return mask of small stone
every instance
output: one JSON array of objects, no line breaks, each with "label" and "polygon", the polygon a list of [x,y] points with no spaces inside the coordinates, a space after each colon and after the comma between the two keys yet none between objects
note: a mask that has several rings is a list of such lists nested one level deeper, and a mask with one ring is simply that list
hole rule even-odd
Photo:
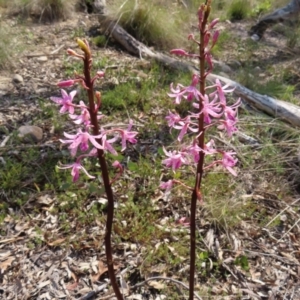
[{"label": "small stone", "polygon": [[232,71],[231,67],[223,62],[222,61],[212,60],[213,64],[219,69],[220,69],[220,71],[227,73],[231,73]]},{"label": "small stone", "polygon": [[112,77],[110,80],[111,84],[115,86],[119,85],[119,81],[116,77]]},{"label": "small stone", "polygon": [[36,89],[35,92],[38,94],[44,94],[49,91],[47,88],[38,88],[40,89]]},{"label": "small stone", "polygon": [[224,63],[221,63],[220,66],[222,72],[227,73],[231,73],[232,71],[231,67]]},{"label": "small stone", "polygon": [[[8,94],[14,87],[12,83],[12,81],[10,77],[4,77],[0,76],[0,96],[3,96]],[[0,102],[1,104],[1,100],[0,98]]]},{"label": "small stone", "polygon": [[13,78],[13,82],[17,84],[20,84],[24,82],[22,81],[24,81],[22,76],[18,74],[15,74]]},{"label": "small stone", "polygon": [[252,40],[256,42],[260,40],[260,38],[257,34],[253,34],[251,37]]},{"label": "small stone", "polygon": [[41,141],[43,137],[43,131],[40,127],[32,125],[24,125],[26,126],[21,126],[18,130],[18,137],[23,141],[27,143],[37,143]]},{"label": "small stone", "polygon": [[41,56],[37,58],[37,61],[42,62],[46,62],[48,60],[47,56]]}]

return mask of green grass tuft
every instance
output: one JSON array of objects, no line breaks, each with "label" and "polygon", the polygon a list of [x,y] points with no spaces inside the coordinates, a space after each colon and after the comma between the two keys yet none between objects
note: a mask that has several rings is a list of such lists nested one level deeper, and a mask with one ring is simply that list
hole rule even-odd
[{"label": "green grass tuft", "polygon": [[[159,49],[169,50],[183,45],[184,40],[188,33],[187,21],[190,17],[188,11],[180,7],[176,8],[173,4],[165,4],[165,5],[158,1],[147,1],[145,0],[137,2],[133,0],[122,2],[122,6],[119,2],[115,4],[114,13],[112,14],[115,19],[119,20],[120,25],[124,27],[127,31],[139,40],[149,46],[154,46]],[[172,13],[171,13],[169,5],[172,5]]]},{"label": "green grass tuft", "polygon": [[12,14],[18,14],[26,18],[30,17],[34,20],[40,22],[51,22],[59,20],[64,20],[70,17],[75,8],[76,0],[68,0],[70,1],[62,0],[14,0],[7,3],[7,5]]},{"label": "green grass tuft", "polygon": [[12,38],[12,34],[10,29],[5,26],[0,25],[0,70],[5,70],[10,69],[13,65],[13,56],[16,51],[16,47],[13,45]]},{"label": "green grass tuft", "polygon": [[249,14],[250,9],[250,5],[247,1],[241,0],[234,0],[230,5],[227,12],[228,17],[230,21],[239,21],[245,19]]}]

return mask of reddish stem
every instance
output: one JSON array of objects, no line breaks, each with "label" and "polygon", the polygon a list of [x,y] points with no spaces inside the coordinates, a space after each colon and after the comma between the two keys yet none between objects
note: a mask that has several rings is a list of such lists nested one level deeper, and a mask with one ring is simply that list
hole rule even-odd
[{"label": "reddish stem", "polygon": [[[195,184],[191,199],[190,232],[190,267],[189,290],[189,300],[194,300],[195,271],[196,251],[196,212],[197,200],[202,201],[201,189],[201,185],[203,173],[203,169],[205,154],[202,150],[199,153],[199,160],[197,166]],[[204,97],[205,93],[205,83],[206,78],[205,73],[205,51],[204,42],[205,30],[209,13],[209,9],[206,9],[201,23],[200,32],[199,58],[200,64],[200,92]],[[204,124],[204,117],[201,113],[198,120],[198,146],[202,149],[204,149],[204,135],[205,131]],[[199,113],[203,108],[203,104],[200,100]]]},{"label": "reddish stem", "polygon": [[[114,199],[109,176],[106,159],[105,158],[104,151],[100,149],[97,149],[98,156],[98,160],[101,168],[101,172],[104,186],[108,201],[107,212],[106,230],[105,237],[105,247],[108,269],[109,276],[113,289],[118,300],[123,300],[123,297],[118,286],[117,281],[114,270],[111,241],[112,228],[114,213]],[[99,128],[97,116],[98,109],[95,109],[94,94],[93,82],[91,79],[90,71],[91,67],[91,55],[89,51],[85,51],[84,64],[84,78],[85,83],[88,88],[87,93],[88,93],[89,107],[90,116],[94,135],[99,135]],[[96,140],[100,144],[102,144],[101,139]]]}]

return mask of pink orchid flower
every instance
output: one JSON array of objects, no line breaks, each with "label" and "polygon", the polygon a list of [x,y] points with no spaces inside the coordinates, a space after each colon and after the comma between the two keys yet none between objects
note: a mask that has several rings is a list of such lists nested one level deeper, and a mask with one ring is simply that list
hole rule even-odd
[{"label": "pink orchid flower", "polygon": [[78,162],[75,162],[72,164],[60,166],[57,168],[62,169],[69,169],[71,168],[72,181],[75,182],[79,179],[79,173],[81,169],[89,178],[94,179],[95,177],[89,174],[85,168],[80,164],[79,160],[76,161]]},{"label": "pink orchid flower", "polygon": [[236,132],[238,130],[235,126],[235,125],[237,122],[238,121],[233,121],[229,119],[225,119],[227,120],[220,120],[218,121],[222,124],[217,127],[217,128],[221,130],[225,130],[226,131],[228,136],[231,137],[235,131]]},{"label": "pink orchid flower", "polygon": [[62,97],[50,97],[51,100],[56,103],[62,106],[60,110],[60,114],[61,113],[69,112],[70,114],[74,114],[74,106],[72,103],[73,99],[77,92],[75,90],[71,92],[69,94],[64,90],[62,89],[61,91]]},{"label": "pink orchid flower", "polygon": [[220,102],[221,105],[226,106],[226,101],[225,94],[230,93],[231,93],[236,89],[234,88],[229,89],[227,88],[231,85],[227,84],[223,86],[222,85],[219,79],[216,79],[216,84],[211,86],[206,87],[206,89],[215,88],[216,88],[216,91],[213,92],[208,96],[212,97],[218,94],[218,95]]},{"label": "pink orchid flower", "polygon": [[[193,132],[197,132],[198,130],[197,124],[196,124],[192,122],[191,123],[190,116],[187,116],[186,118],[181,121],[178,122],[178,125],[174,125],[173,128],[179,130],[181,130],[177,139],[179,140],[177,141],[182,141],[182,140],[184,136],[187,132],[189,130]],[[195,128],[191,127],[190,125],[194,125],[197,127]]]},{"label": "pink orchid flower", "polygon": [[191,85],[185,88],[185,94],[188,94],[184,97],[189,101],[193,101],[191,100],[195,99],[199,101],[201,94],[198,89],[199,80],[199,76],[195,74],[194,73],[192,77],[192,81]]},{"label": "pink orchid flower", "polygon": [[107,151],[114,155],[116,155],[118,154],[116,150],[115,150],[111,144],[118,140],[118,137],[116,136],[110,139],[107,139],[107,133],[103,128],[101,131],[102,149],[105,151]]},{"label": "pink orchid flower", "polygon": [[215,144],[214,140],[211,139],[208,143],[206,143],[203,150],[202,151],[207,155],[212,155],[218,153],[218,152],[215,148]]},{"label": "pink orchid flower", "polygon": [[238,160],[239,159],[236,159],[232,156],[236,154],[236,153],[231,151],[229,152],[220,152],[222,155],[222,163],[223,167],[225,167],[232,175],[237,176],[237,173],[234,171],[232,167],[234,167],[236,164]]},{"label": "pink orchid flower", "polygon": [[193,76],[191,85],[186,87],[180,84],[177,85],[176,89],[173,88],[173,82],[170,87],[172,93],[168,93],[168,97],[175,98],[174,104],[180,104],[182,99],[182,97],[191,102],[194,98],[195,99],[199,101],[201,94],[199,91],[197,86],[199,82],[199,76],[195,74]]},{"label": "pink orchid flower", "polygon": [[[209,98],[205,93],[204,98],[201,94],[202,103],[203,107],[201,111],[202,114],[203,112],[204,117],[204,121],[206,124],[210,124],[212,122],[210,117],[219,118],[224,114],[222,113],[218,113],[222,110],[219,106],[217,94],[211,102],[209,102]],[[194,107],[199,109],[199,104],[197,103],[193,103],[193,105]]]},{"label": "pink orchid flower", "polygon": [[190,227],[190,220],[186,217],[183,217],[179,218],[176,222],[176,224],[187,227]]},{"label": "pink orchid flower", "polygon": [[130,143],[134,144],[138,141],[135,138],[135,136],[139,133],[135,131],[130,131],[133,125],[133,123],[131,119],[130,121],[127,130],[119,130],[119,131],[121,135],[122,143],[122,147],[121,151],[124,151],[126,148],[126,141],[130,142]]},{"label": "pink orchid flower", "polygon": [[198,163],[200,154],[199,156],[200,151],[202,151],[202,150],[197,144],[196,140],[194,140],[193,144],[188,146],[185,150],[186,152],[192,156],[193,160],[194,163]]},{"label": "pink orchid flower", "polygon": [[167,193],[168,192],[172,189],[173,184],[173,180],[169,180],[166,182],[161,182],[159,186],[161,189],[165,189]]},{"label": "pink orchid flower", "polygon": [[224,108],[224,112],[226,119],[228,119],[232,121],[236,121],[237,108],[241,105],[241,98],[239,98],[233,105],[229,106],[226,105]]},{"label": "pink orchid flower", "polygon": [[79,128],[77,134],[69,134],[64,132],[64,136],[68,138],[68,140],[60,140],[61,142],[66,144],[70,144],[69,148],[70,150],[71,156],[75,156],[77,152],[78,147],[80,146],[81,151],[87,151],[89,148],[89,142],[88,144],[89,140],[93,146],[98,149],[103,149],[103,148],[96,140],[97,138],[101,138],[101,135],[95,136],[90,135],[87,131],[84,132],[80,129]]},{"label": "pink orchid flower", "polygon": [[188,164],[188,162],[185,157],[186,154],[182,152],[175,151],[171,152],[168,152],[163,146],[163,150],[165,154],[168,158],[162,161],[162,163],[166,165],[168,167],[172,167],[173,172],[174,171],[181,167],[182,164]]},{"label": "pink orchid flower", "polygon": [[169,127],[173,127],[174,125],[180,121],[181,121],[181,117],[176,113],[172,113],[169,109],[169,115],[166,117],[164,118],[167,120],[168,124]]},{"label": "pink orchid flower", "polygon": [[83,101],[80,101],[81,114],[80,115],[76,115],[70,114],[69,117],[73,120],[75,124],[83,124],[87,126],[90,125],[90,114],[86,106],[85,106]]},{"label": "pink orchid flower", "polygon": [[173,93],[168,93],[168,96],[172,98],[175,98],[174,103],[178,105],[179,104],[180,104],[182,100],[182,96],[183,98],[185,92],[184,91],[184,86],[180,84],[178,84],[174,90],[173,86],[173,82],[172,84],[171,82],[170,89],[172,92]]}]

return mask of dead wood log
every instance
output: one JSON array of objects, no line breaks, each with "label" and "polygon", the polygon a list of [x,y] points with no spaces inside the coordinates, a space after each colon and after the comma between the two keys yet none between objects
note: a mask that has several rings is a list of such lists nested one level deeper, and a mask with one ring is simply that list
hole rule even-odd
[{"label": "dead wood log", "polygon": [[210,74],[207,79],[214,82],[217,78],[222,82],[236,88],[235,89],[234,94],[236,95],[257,109],[266,113],[274,117],[284,121],[293,125],[294,126],[300,127],[300,107],[295,105],[291,103],[276,99],[266,95],[262,95],[251,90],[230,79],[214,74]]},{"label": "dead wood log", "polygon": [[[144,57],[151,58],[167,67],[187,72],[199,73],[199,69],[190,63],[179,60],[165,54],[151,50],[145,45],[134,38],[115,21],[104,15],[100,15],[99,20],[100,24],[103,30],[117,42],[127,51],[131,54],[142,58]],[[232,80],[215,74],[209,74],[207,78],[209,81],[213,82],[217,79],[235,88],[234,94],[241,98],[248,103],[261,111],[291,124],[294,126],[300,127],[300,107],[284,101],[275,99],[266,95],[262,95],[252,91]]]}]

